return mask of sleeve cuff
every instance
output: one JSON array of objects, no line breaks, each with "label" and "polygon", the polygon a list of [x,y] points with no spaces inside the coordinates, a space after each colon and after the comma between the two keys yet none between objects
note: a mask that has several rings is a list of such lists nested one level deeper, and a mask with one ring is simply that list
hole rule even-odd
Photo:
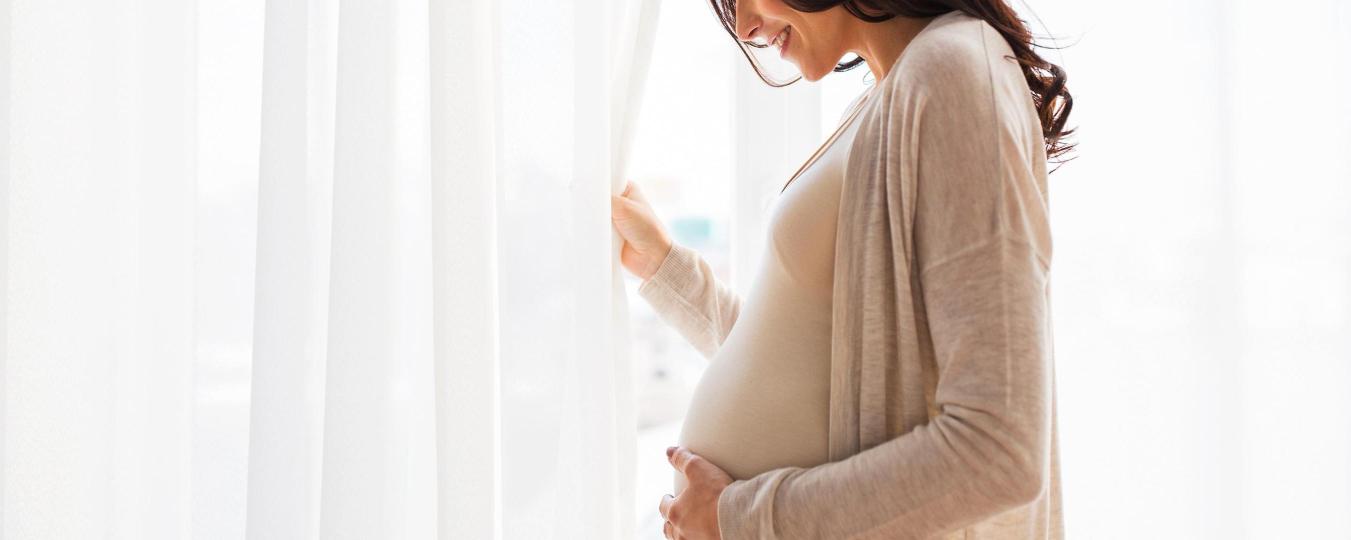
[{"label": "sleeve cuff", "polygon": [[654,310],[660,317],[674,328],[703,356],[710,359],[715,353],[720,341],[718,303],[727,299],[719,297],[715,278],[711,270],[695,250],[678,244],[673,244],[670,251],[654,274],[639,286],[638,293]]},{"label": "sleeve cuff", "polygon": [[754,488],[745,480],[737,480],[725,487],[718,500],[718,522],[720,537],[724,540],[753,539],[755,537],[747,515],[754,493]]},{"label": "sleeve cuff", "polygon": [[656,272],[641,283],[638,289],[639,295],[650,300],[661,291],[679,294],[685,293],[692,287],[697,285],[697,274],[698,253],[692,249],[674,242],[670,250]]}]

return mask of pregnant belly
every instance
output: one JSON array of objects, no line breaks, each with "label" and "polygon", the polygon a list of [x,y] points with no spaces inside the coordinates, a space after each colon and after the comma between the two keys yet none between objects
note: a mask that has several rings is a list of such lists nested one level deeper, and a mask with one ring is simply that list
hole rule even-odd
[{"label": "pregnant belly", "polygon": [[[702,376],[693,394],[680,437],[681,445],[708,459],[737,479],[747,479],[766,471],[787,466],[814,466],[827,461],[828,438],[830,326],[828,317],[804,318],[751,311],[744,312]],[[684,476],[676,472],[674,494],[684,489]]]}]

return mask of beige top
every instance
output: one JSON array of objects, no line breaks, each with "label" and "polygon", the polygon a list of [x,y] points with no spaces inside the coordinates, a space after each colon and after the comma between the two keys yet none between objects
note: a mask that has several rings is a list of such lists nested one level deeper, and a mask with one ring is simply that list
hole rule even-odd
[{"label": "beige top", "polygon": [[[1028,87],[1007,43],[988,24],[956,11],[937,18],[915,37],[863,106],[845,170],[836,231],[831,332],[828,463],[781,467],[730,484],[718,501],[719,523],[723,539],[784,538],[1062,539],[1063,534],[1050,305],[1051,246],[1044,146]],[[717,350],[737,321],[739,302],[692,250],[677,246],[639,292],[700,351]]]},{"label": "beige top", "polygon": [[[834,140],[778,197],[770,213],[765,247],[755,280],[729,333],[715,353],[694,392],[680,437],[681,444],[714,461],[735,478],[750,478],[762,472],[790,465],[809,466],[827,462],[828,444],[833,278],[836,224],[845,163],[857,122],[846,122]],[[675,494],[683,490],[685,476],[675,471]],[[655,284],[671,282],[656,277]]]}]

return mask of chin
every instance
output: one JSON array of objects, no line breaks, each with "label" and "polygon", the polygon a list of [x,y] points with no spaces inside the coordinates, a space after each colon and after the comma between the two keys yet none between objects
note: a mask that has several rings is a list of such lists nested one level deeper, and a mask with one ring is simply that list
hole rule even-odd
[{"label": "chin", "polygon": [[833,71],[836,64],[833,62],[825,66],[818,62],[804,62],[794,58],[789,59],[796,65],[804,80],[811,82],[815,82],[820,80]]},{"label": "chin", "polygon": [[824,70],[818,69],[800,69],[803,75],[803,79],[812,82],[816,82],[820,80],[830,73],[833,69],[829,68]]}]

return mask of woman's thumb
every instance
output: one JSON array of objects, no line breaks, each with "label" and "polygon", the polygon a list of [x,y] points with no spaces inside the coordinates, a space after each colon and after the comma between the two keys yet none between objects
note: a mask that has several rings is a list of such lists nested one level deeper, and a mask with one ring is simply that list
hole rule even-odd
[{"label": "woman's thumb", "polygon": [[641,189],[637,183],[629,181],[624,191],[623,196],[638,202],[646,203],[647,201]]}]

